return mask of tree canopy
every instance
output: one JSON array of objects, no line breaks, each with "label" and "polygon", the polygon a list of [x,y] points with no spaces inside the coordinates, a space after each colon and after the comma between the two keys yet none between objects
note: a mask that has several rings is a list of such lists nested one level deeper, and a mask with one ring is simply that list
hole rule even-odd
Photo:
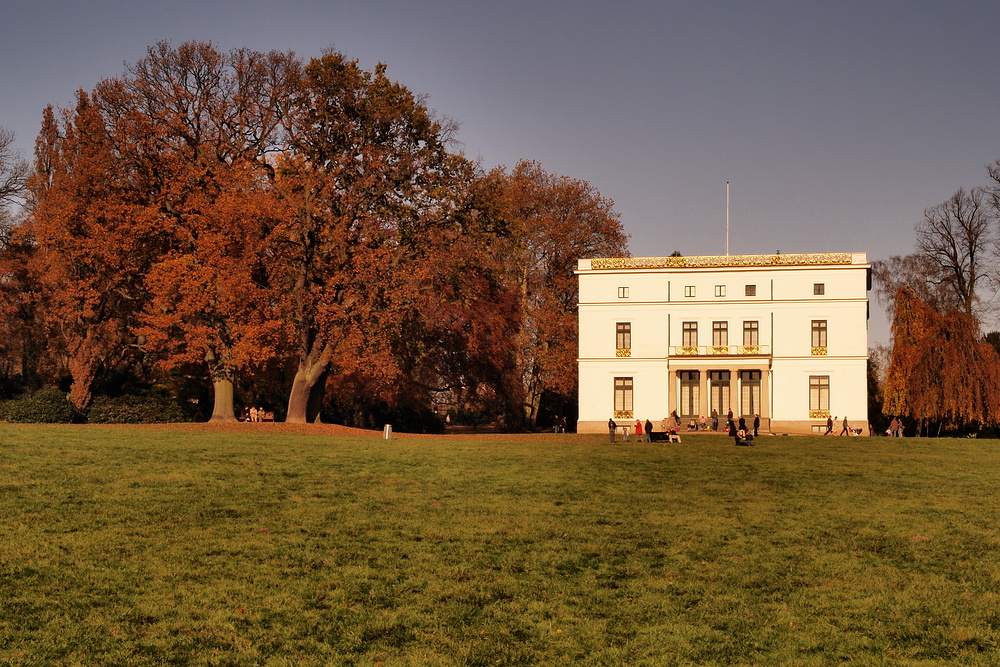
[{"label": "tree canopy", "polygon": [[893,323],[894,346],[885,382],[883,413],[948,422],[959,425],[974,423],[992,425],[1000,423],[1000,358],[994,348],[982,337],[977,319],[957,309],[940,314],[922,302],[913,291],[903,287],[896,296]]},{"label": "tree canopy", "polygon": [[29,178],[27,215],[14,234],[19,248],[10,284],[27,306],[5,310],[5,326],[16,319],[44,336],[44,348],[32,368],[40,381],[67,384],[75,408],[85,411],[93,396],[122,374],[152,382],[199,373],[214,390],[212,419],[234,419],[234,395],[261,386],[256,376],[287,387],[285,417],[290,421],[315,420],[324,408],[343,410],[350,401],[427,410],[434,395],[497,415],[510,426],[534,426],[545,392],[571,401],[575,392],[576,300],[575,262],[579,257],[628,253],[614,205],[586,182],[549,173],[533,162],[482,173],[453,147],[453,123],[437,117],[419,96],[389,77],[384,63],[369,71],[335,50],[305,62],[288,52],[219,51],[209,43],[161,43],[118,76],[103,80],[91,91],[78,90],[73,109],[46,108]]}]

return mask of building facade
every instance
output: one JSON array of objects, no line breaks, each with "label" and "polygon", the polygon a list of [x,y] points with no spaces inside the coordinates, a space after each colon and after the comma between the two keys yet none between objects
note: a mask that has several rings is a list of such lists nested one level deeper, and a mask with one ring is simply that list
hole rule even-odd
[{"label": "building facade", "polygon": [[685,425],[704,416],[710,422],[713,410],[724,420],[730,408],[735,418],[761,416],[761,433],[825,433],[827,417],[838,417],[834,433],[840,433],[844,416],[867,436],[867,331],[870,266],[864,253],[815,254],[586,259],[578,262],[579,296],[579,433],[606,432],[608,417],[622,424],[649,419],[657,424],[675,411]]}]

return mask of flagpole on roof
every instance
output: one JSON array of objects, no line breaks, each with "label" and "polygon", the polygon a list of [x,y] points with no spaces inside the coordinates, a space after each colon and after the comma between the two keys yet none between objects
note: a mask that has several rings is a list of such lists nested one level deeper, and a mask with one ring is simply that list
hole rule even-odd
[{"label": "flagpole on roof", "polygon": [[730,184],[728,180],[726,186],[726,256],[729,256],[729,239],[730,217]]}]

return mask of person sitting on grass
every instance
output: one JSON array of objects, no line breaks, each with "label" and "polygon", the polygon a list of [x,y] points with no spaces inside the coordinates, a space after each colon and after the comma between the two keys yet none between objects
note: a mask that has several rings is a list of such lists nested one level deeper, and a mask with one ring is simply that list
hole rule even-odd
[{"label": "person sitting on grass", "polygon": [[754,442],[753,435],[743,428],[736,431],[735,440],[735,446],[753,446]]}]

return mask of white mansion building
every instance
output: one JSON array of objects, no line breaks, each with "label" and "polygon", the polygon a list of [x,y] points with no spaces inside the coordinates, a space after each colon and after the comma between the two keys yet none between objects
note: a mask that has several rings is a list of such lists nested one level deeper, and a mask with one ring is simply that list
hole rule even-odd
[{"label": "white mansion building", "polygon": [[834,433],[840,433],[845,415],[854,427],[867,427],[867,329],[870,268],[865,253],[829,253],[726,256],[585,259],[578,262],[579,292],[579,433],[607,432],[607,420],[612,417],[621,425],[650,419],[659,431],[660,421],[676,410],[685,430],[691,419],[710,418],[714,408],[723,424],[730,408],[735,417],[760,415],[762,433],[824,433],[828,416],[839,416]]}]

